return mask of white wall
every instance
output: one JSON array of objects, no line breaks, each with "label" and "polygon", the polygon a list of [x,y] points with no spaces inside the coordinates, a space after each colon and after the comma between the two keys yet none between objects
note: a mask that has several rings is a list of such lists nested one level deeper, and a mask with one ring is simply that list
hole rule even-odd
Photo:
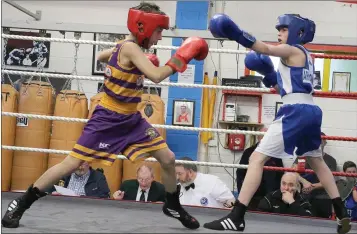
[{"label": "white wall", "polygon": [[[210,13],[225,11],[228,15],[244,29],[254,34],[262,33],[275,40],[276,31],[274,27],[277,16],[283,13],[297,13],[312,18],[317,24],[317,36],[326,38],[351,37],[357,39],[357,17],[356,4],[351,7],[335,2],[305,1],[227,1],[223,2],[215,1],[219,5],[214,5]],[[17,1],[20,5],[34,12],[38,9],[42,11],[42,21],[49,22],[59,22],[78,23],[98,25],[125,25],[128,8],[137,5],[140,1]],[[324,111],[323,129],[328,135],[351,136],[357,136],[357,101],[320,98],[315,99]],[[216,69],[220,78],[236,78],[244,75],[244,55],[235,55],[210,53],[205,62],[205,70],[211,78]],[[70,73],[73,68],[74,45],[63,43],[51,43],[50,72]],[[328,141],[326,151],[336,158],[340,164],[349,159],[356,161],[356,143]],[[219,143],[216,135],[210,143],[209,152],[209,160],[213,162],[224,162],[228,163],[239,162],[240,157],[239,153],[234,154],[229,150],[218,147]],[[81,44],[79,48],[77,70],[79,75],[91,75],[93,54],[93,46]],[[2,7],[2,18],[9,18],[19,20],[33,20],[32,18],[3,2]],[[176,1],[160,1],[159,6],[171,17],[172,26],[175,21]],[[209,172],[218,175],[229,185],[235,185],[230,175],[222,168],[211,167]],[[252,116],[252,121],[258,118],[256,113],[257,105],[253,97],[250,101],[241,103]],[[83,81],[82,85],[89,99],[96,93],[97,82]],[[222,47],[218,41],[209,41],[210,48],[237,49],[238,45],[234,42],[224,42]],[[275,106],[275,102],[281,98],[276,95],[263,95],[263,107]],[[158,55],[162,65],[170,58],[170,51],[159,50]],[[84,33],[80,39],[93,40],[94,36],[90,33]],[[167,103],[167,88],[162,87],[162,98]],[[159,45],[171,45],[171,39],[166,38],[161,41]],[[64,38],[59,32],[53,31],[48,31],[53,37]],[[221,99],[219,91],[216,100],[216,111]],[[273,120],[263,116],[263,123],[268,124]],[[199,152],[199,158],[204,158],[204,152],[201,146]],[[72,33],[66,33],[65,38],[74,38]],[[220,133],[221,142],[224,143],[225,135]],[[217,116],[217,110],[214,125],[216,127]],[[234,174],[233,170],[229,168],[229,172]],[[337,38],[335,43],[339,44]],[[72,88],[77,88],[76,84]]]}]

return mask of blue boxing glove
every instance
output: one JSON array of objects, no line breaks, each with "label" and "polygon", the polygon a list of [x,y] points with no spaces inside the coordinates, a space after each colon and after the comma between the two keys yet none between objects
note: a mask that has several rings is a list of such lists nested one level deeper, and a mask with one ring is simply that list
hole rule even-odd
[{"label": "blue boxing glove", "polygon": [[257,53],[258,52],[252,51],[246,55],[245,60],[245,66],[250,70],[256,71],[264,76],[263,81],[264,85],[269,88],[275,86],[277,83],[277,74],[275,70],[274,71],[274,66],[272,61],[269,56]]},{"label": "blue boxing glove", "polygon": [[270,73],[264,77],[262,81],[264,85],[268,88],[274,88],[277,83],[277,74],[274,70],[274,72]]},{"label": "blue boxing glove", "polygon": [[247,48],[251,48],[255,42],[256,38],[244,31],[239,28],[227,15],[223,14],[215,14],[211,19],[209,24],[209,28],[213,36],[217,38],[227,38],[231,40],[233,40]]}]

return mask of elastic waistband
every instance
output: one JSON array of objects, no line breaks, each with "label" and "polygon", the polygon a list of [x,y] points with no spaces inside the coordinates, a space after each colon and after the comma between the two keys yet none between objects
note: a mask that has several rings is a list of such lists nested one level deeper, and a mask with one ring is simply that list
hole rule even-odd
[{"label": "elastic waistband", "polygon": [[298,93],[290,93],[292,94],[288,94],[282,97],[283,104],[306,104],[315,105],[313,98],[310,94]]},{"label": "elastic waistband", "polygon": [[138,112],[137,107],[138,107],[138,103],[125,103],[115,99],[111,97],[105,93],[101,99],[99,105],[100,105],[112,111],[116,112],[120,114],[124,114],[128,115],[129,114],[133,114]]}]

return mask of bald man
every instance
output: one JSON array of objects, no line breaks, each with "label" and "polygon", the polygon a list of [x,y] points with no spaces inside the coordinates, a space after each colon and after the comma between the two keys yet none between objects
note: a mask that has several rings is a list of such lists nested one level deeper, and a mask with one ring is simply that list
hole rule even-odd
[{"label": "bald man", "polygon": [[155,181],[153,168],[147,165],[143,164],[137,170],[137,178],[125,181],[121,184],[120,189],[113,194],[113,198],[117,200],[128,200],[146,202],[165,202],[165,190],[164,185],[159,182]]},{"label": "bald man", "polygon": [[[262,198],[267,194],[280,188],[280,183],[283,173],[284,172],[275,171],[271,171],[265,170],[263,172],[262,181],[258,189],[251,200],[248,207],[249,210],[256,210],[259,203]],[[250,157],[256,148],[259,144],[259,143],[262,138],[262,136],[257,136],[258,142],[254,145],[244,150],[241,158],[239,164],[248,165]],[[236,171],[236,179],[238,192],[240,191],[247,171],[246,169],[239,169],[239,167]],[[283,167],[283,163],[282,159],[276,158],[270,158],[265,164],[265,166]],[[266,132],[268,128],[263,128],[259,131]]]},{"label": "bald man", "polygon": [[287,172],[282,177],[280,185],[280,189],[279,189],[268,194],[261,200],[258,206],[259,210],[267,212],[276,213],[295,215],[304,216],[312,216],[310,203],[302,197],[300,193],[299,194],[300,186],[298,177],[297,173]]}]

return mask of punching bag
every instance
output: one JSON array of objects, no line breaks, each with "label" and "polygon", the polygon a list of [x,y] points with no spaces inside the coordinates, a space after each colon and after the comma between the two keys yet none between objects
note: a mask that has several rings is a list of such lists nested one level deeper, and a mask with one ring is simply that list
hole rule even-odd
[{"label": "punching bag", "polygon": [[[104,165],[98,162],[93,162],[91,165],[94,169],[101,168],[104,170],[104,174],[107,180],[110,191],[111,198],[115,191],[119,190],[122,181],[122,177],[123,161],[117,158],[111,166]],[[88,119],[91,118],[96,106],[98,105],[102,97],[105,95],[104,92],[100,92],[94,96],[90,99],[90,105]]]},{"label": "punching bag", "polygon": [[[88,115],[88,101],[84,93],[74,90],[62,90],[57,96],[53,115],[62,117],[77,118],[86,119]],[[52,133],[50,141],[50,149],[71,151],[73,147],[82,133],[85,123],[77,122],[57,121],[53,121],[52,128]],[[48,168],[52,167],[63,160],[67,155],[61,154],[49,154],[48,161]]]},{"label": "punching bag", "polygon": [[[140,111],[142,116],[151,124],[165,124],[165,105],[160,96],[151,94],[143,94],[142,99],[138,106],[138,110]],[[136,178],[136,170],[141,164],[145,163],[153,167],[154,171],[154,176],[156,181],[161,182],[161,165],[157,162],[144,162],[144,159],[138,159],[133,162],[128,160],[124,160],[123,171],[123,181],[126,180]],[[165,129],[159,128],[161,129],[157,129],[161,136],[166,140],[166,133]]]},{"label": "punching bag", "polygon": [[[47,165],[48,153],[21,151],[15,151],[13,161],[11,186],[11,190],[25,190],[41,176],[47,170]],[[32,81],[28,82],[24,82],[21,86],[19,94],[19,100],[18,111],[19,113],[43,115],[51,116],[53,114],[54,100],[54,90],[50,83],[39,81]],[[53,121],[31,118],[24,118],[22,117],[17,119],[15,146],[48,149],[49,147],[51,125]]]},{"label": "punching bag", "polygon": [[[144,94],[143,93],[141,102],[138,105],[138,109],[141,113],[144,118],[151,124],[165,124],[165,104],[163,101],[160,96],[152,94]],[[165,139],[166,139],[166,130],[162,128],[158,129],[157,129],[161,136]]]},{"label": "punching bag", "polygon": [[[18,92],[15,88],[10,85],[6,84],[2,84],[1,87],[2,91],[1,92],[2,96],[1,97],[1,110],[4,112],[18,112]],[[14,151],[1,149],[1,153],[2,157],[1,163],[2,173],[1,172],[2,179],[2,183],[1,187],[2,191],[9,191],[10,189],[13,158]],[[15,141],[16,117],[6,116],[2,116],[1,125],[2,123],[2,130],[1,134],[2,138],[2,145],[13,146]]]},{"label": "punching bag", "polygon": [[90,99],[90,104],[89,108],[88,119],[90,119],[95,109],[95,108],[99,103],[101,99],[104,95],[106,93],[102,92],[100,92],[98,93],[92,97]]}]

